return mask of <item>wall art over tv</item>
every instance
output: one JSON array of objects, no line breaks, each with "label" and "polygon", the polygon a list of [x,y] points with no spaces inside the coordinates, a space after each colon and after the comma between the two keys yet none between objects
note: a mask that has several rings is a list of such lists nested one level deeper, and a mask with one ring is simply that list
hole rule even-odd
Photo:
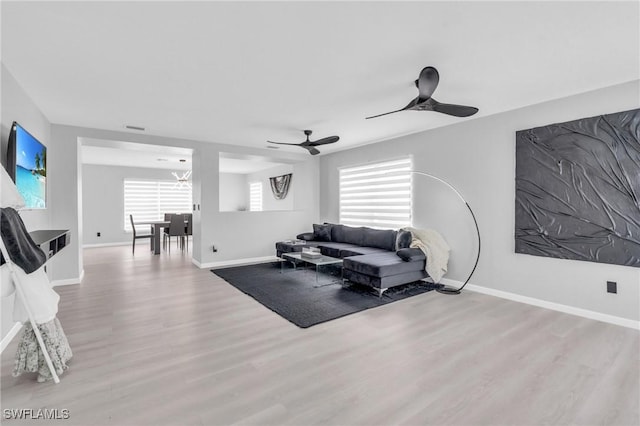
[{"label": "wall art over tv", "polygon": [[515,252],[557,258],[579,260],[640,267],[640,109],[627,111],[545,126],[516,132]]}]

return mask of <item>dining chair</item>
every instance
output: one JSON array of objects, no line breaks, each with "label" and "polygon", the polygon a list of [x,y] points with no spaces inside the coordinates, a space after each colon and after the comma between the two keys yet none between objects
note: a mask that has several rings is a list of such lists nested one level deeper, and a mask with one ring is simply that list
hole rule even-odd
[{"label": "dining chair", "polygon": [[188,251],[189,236],[192,236],[192,221],[193,217],[192,213],[188,213],[190,214],[184,214],[184,217],[187,222],[185,226],[186,240],[187,249]]},{"label": "dining chair", "polygon": [[[166,241],[169,233],[168,227],[165,227],[163,230],[163,249],[166,245]],[[171,220],[172,215],[174,215],[174,213],[164,213],[164,221],[166,222],[170,222]]]},{"label": "dining chair", "polygon": [[185,221],[183,214],[172,214],[170,222],[167,235],[169,239],[168,246],[170,252],[171,239],[172,235],[178,237],[177,243],[184,251],[184,239],[186,235],[185,225],[184,221]]},{"label": "dining chair", "polygon": [[132,249],[132,253],[135,253],[135,244],[137,239],[153,238],[153,233],[149,234],[138,235],[136,231],[136,228],[134,223],[133,216],[130,214],[129,216],[133,232]]}]

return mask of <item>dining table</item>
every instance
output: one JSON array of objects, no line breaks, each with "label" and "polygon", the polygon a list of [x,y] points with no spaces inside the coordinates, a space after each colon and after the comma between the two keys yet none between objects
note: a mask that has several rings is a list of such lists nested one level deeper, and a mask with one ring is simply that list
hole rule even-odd
[{"label": "dining table", "polygon": [[[160,220],[154,221],[146,221],[134,222],[135,226],[142,225],[150,225],[152,232],[152,237],[150,240],[150,250],[154,252],[154,254],[159,255],[160,253],[160,237],[162,228],[168,228],[170,224],[170,221]],[[188,223],[188,220],[185,220],[185,227]]]}]

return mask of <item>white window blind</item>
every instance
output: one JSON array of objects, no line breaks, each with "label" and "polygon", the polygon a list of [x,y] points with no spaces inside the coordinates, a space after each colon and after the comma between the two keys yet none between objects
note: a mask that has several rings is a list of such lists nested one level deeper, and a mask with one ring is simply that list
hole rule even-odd
[{"label": "white window blind", "polygon": [[361,166],[340,169],[339,178],[340,202],[340,223],[352,226],[365,226],[383,229],[395,229],[411,225],[412,189],[412,157],[402,159],[373,163]]},{"label": "white window blind", "polygon": [[250,211],[262,211],[263,206],[262,189],[262,182],[254,182],[249,184]]},{"label": "white window blind", "polygon": [[191,188],[185,185],[177,185],[175,180],[160,181],[156,180],[144,180],[124,179],[124,227],[125,231],[132,231],[129,215],[133,215],[134,221],[145,221],[164,220],[164,213],[187,213],[191,211],[192,203],[192,192]]}]

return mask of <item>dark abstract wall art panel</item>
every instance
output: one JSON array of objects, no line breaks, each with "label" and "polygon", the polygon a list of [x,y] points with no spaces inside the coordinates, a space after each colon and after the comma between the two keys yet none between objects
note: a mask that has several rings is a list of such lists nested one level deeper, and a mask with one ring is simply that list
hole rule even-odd
[{"label": "dark abstract wall art panel", "polygon": [[541,256],[640,267],[640,109],[637,109],[516,132],[516,175],[515,252]]}]

